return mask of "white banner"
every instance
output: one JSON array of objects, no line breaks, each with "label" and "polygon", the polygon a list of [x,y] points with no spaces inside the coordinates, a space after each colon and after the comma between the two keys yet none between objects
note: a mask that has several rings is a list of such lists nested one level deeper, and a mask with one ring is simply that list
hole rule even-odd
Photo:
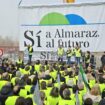
[{"label": "white banner", "polygon": [[76,43],[79,43],[80,46],[83,51],[87,51],[88,50],[92,52],[100,52],[105,51],[105,46],[104,48],[105,40],[105,3],[99,3],[95,4],[91,3],[92,4],[84,4],[66,5],[54,6],[50,6],[44,7],[46,6],[40,7],[20,7],[19,10],[19,16],[20,28],[19,26],[20,34],[20,50],[23,51],[24,51],[26,47],[25,46],[29,44],[32,44],[34,49],[34,51],[45,51],[52,52],[52,51],[56,52],[59,45],[63,45],[66,51],[68,47],[75,47]]}]

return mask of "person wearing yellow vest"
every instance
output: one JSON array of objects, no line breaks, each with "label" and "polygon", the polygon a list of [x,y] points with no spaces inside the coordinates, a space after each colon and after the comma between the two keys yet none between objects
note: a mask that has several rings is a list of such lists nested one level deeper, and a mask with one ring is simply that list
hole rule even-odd
[{"label": "person wearing yellow vest", "polygon": [[60,99],[59,94],[59,89],[57,87],[53,87],[51,90],[49,97],[47,99],[47,105],[57,105],[59,101],[59,97]]},{"label": "person wearing yellow vest", "polygon": [[76,63],[79,64],[80,64],[80,60],[81,58],[82,52],[79,46],[77,45],[75,49],[74,50],[75,55],[76,59]]},{"label": "person wearing yellow vest", "polygon": [[18,68],[22,66],[23,65],[23,61],[20,56],[16,62],[16,65]]},{"label": "person wearing yellow vest", "polygon": [[59,101],[58,105],[75,105],[75,101],[71,99],[70,94],[71,96],[70,90],[67,88],[66,87],[63,91],[63,98],[59,100]]},{"label": "person wearing yellow vest", "polygon": [[60,44],[59,47],[57,51],[58,59],[58,61],[63,62],[64,50],[64,49]]},{"label": "person wearing yellow vest", "polygon": [[85,55],[85,67],[87,68],[89,66],[90,62],[90,52],[88,50]]},{"label": "person wearing yellow vest", "polygon": [[70,65],[71,64],[71,60],[72,52],[71,48],[69,47],[66,53],[67,57],[67,64]]},{"label": "person wearing yellow vest", "polygon": [[29,59],[29,63],[31,63],[33,50],[33,48],[29,43],[28,47],[28,51]]}]

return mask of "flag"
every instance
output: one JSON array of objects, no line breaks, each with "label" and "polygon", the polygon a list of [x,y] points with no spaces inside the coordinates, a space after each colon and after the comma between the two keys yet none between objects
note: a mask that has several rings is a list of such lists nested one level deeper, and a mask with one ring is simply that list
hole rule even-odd
[{"label": "flag", "polygon": [[87,89],[90,89],[88,84],[88,80],[86,75],[83,69],[82,65],[80,65],[80,70],[79,70],[82,77],[82,79]]},{"label": "flag", "polygon": [[75,95],[76,99],[76,105],[80,105],[80,102],[78,94],[78,89],[76,92],[76,97]]},{"label": "flag", "polygon": [[37,105],[42,105],[40,94],[39,85],[37,80],[37,84],[36,84],[33,96],[33,99],[36,104]]},{"label": "flag", "polygon": [[78,75],[78,79],[77,83],[78,85],[82,83],[83,81],[80,71]]},{"label": "flag", "polygon": [[57,78],[58,88],[60,88],[60,74],[58,72]]},{"label": "flag", "polygon": [[28,50],[27,47],[24,51],[24,64],[27,64],[28,62],[28,58],[29,60],[28,55]]}]

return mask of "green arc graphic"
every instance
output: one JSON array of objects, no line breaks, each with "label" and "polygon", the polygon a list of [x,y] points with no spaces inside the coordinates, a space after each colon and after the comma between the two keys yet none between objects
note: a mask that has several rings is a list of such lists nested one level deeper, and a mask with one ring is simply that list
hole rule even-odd
[{"label": "green arc graphic", "polygon": [[70,24],[67,18],[63,15],[59,13],[53,12],[54,13],[50,13],[44,16],[40,22],[39,24],[42,25],[57,25],[60,24],[58,25],[64,24],[62,25],[66,24],[64,25]]}]

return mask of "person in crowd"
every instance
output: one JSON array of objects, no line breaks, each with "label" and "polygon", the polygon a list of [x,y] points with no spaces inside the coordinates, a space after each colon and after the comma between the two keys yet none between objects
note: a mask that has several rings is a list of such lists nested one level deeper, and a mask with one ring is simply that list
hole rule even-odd
[{"label": "person in crowd", "polygon": [[34,66],[34,70],[38,73],[40,72],[41,65],[40,60],[37,60]]},{"label": "person in crowd", "polygon": [[99,103],[98,105],[105,105],[105,99],[102,99]]},{"label": "person in crowd", "polygon": [[85,67],[87,68],[88,67],[90,63],[90,59],[91,55],[90,56],[90,51],[87,51],[85,54]]},{"label": "person in crowd", "polygon": [[101,57],[102,68],[104,65],[105,65],[105,51]]},{"label": "person in crowd", "polygon": [[27,99],[26,97],[25,103],[26,101],[26,105],[33,105],[33,103],[32,98],[28,97]]},{"label": "person in crowd", "polygon": [[79,66],[80,62],[82,56],[82,52],[78,44],[77,44],[74,50],[75,56],[76,58],[76,62]]},{"label": "person in crowd", "polygon": [[84,100],[84,104],[82,105],[93,105],[93,102],[91,98],[88,98]]},{"label": "person in crowd", "polygon": [[58,61],[63,62],[64,50],[63,46],[61,45],[59,45],[59,47],[57,51],[58,59]]},{"label": "person in crowd", "polygon": [[67,84],[63,83],[60,87],[60,94],[61,98],[64,98],[63,94],[63,90],[67,88],[69,88]]},{"label": "person in crowd", "polygon": [[3,105],[5,105],[5,102],[8,97],[13,95],[13,93],[12,86],[10,85],[7,85],[3,86],[0,92],[0,103]]},{"label": "person in crowd", "polygon": [[70,65],[71,63],[72,50],[70,47],[69,47],[67,51],[66,52],[67,60],[67,64]]},{"label": "person in crowd", "polygon": [[20,56],[19,55],[18,61],[17,59],[16,64],[17,68],[18,68],[22,67],[24,63]]},{"label": "person in crowd", "polygon": [[34,92],[34,90],[36,86],[38,78],[37,75],[33,78],[32,85],[31,90],[30,91],[32,95]]},{"label": "person in crowd", "polygon": [[96,68],[96,60],[94,55],[92,54],[90,58],[90,64],[93,70],[94,69]]},{"label": "person in crowd", "polygon": [[22,97],[18,97],[16,101],[15,105],[27,105],[25,98]]},{"label": "person in crowd", "polygon": [[71,94],[69,89],[67,88],[66,87],[63,91],[63,99],[59,100],[59,101],[58,105],[75,105],[75,101],[70,98],[70,96]]},{"label": "person in crowd", "polygon": [[15,103],[17,99],[19,96],[20,89],[19,86],[14,86],[13,89],[13,95],[9,96],[6,100],[5,103],[5,105],[15,105]]},{"label": "person in crowd", "polygon": [[83,97],[84,100],[88,99],[86,98],[91,98],[93,102],[93,104],[98,104],[100,102],[101,98],[101,93],[100,88],[98,84],[96,84],[91,88],[90,92],[87,92]]},{"label": "person in crowd", "polygon": [[[104,99],[105,95],[104,91],[105,87],[105,76],[104,71],[105,73],[105,68],[103,67],[100,69],[96,70],[96,72],[97,76],[95,76],[94,70],[91,66],[90,64],[86,70],[86,67],[83,67],[87,77],[90,88],[89,92],[85,89],[87,89],[86,85],[82,82],[78,82],[80,79],[79,72],[79,68],[77,64],[73,64],[67,65],[66,63],[56,62],[54,61],[48,64],[47,61],[45,64],[43,61],[37,64],[42,66],[40,67],[41,66],[32,67],[34,68],[32,72],[26,73],[26,72],[30,71],[31,67],[31,64],[28,64],[28,66],[24,65],[24,67],[20,69],[17,69],[18,66],[14,63],[16,62],[7,62],[2,65],[2,68],[6,68],[0,72],[0,104],[5,105],[15,105],[15,103],[19,104],[19,103],[24,105],[24,104],[19,101],[17,103],[18,98],[20,97],[24,97],[22,100],[25,98],[25,105],[29,105],[33,105],[34,104],[33,100],[33,96],[37,82],[38,80],[39,85],[39,89],[41,92],[40,96],[42,101],[43,105],[58,105],[56,104],[62,105],[67,103],[69,105],[75,105],[76,101],[76,99],[75,97],[78,90],[79,101],[80,99],[80,105],[85,105],[98,104],[102,105],[101,99]],[[58,76],[57,75],[58,73],[62,74],[60,76],[59,82],[56,80]],[[45,70],[46,65],[49,66],[48,69]],[[58,85],[60,81],[60,85],[58,87],[57,83]],[[91,100],[93,101],[92,102],[94,103],[91,103]],[[80,78],[83,79],[83,77]],[[34,66],[34,61],[33,64]],[[14,65],[13,67],[11,66]],[[26,99],[29,98],[31,99]],[[87,98],[92,98],[90,99]],[[73,89],[73,93],[72,91]]]},{"label": "person in crowd", "polygon": [[50,105],[57,105],[59,101],[59,89],[57,87],[53,87],[50,93],[50,95],[47,100],[47,104]]},{"label": "person in crowd", "polygon": [[32,57],[33,49],[32,45],[28,44],[30,45],[27,46],[28,50],[29,62],[31,65]]}]

